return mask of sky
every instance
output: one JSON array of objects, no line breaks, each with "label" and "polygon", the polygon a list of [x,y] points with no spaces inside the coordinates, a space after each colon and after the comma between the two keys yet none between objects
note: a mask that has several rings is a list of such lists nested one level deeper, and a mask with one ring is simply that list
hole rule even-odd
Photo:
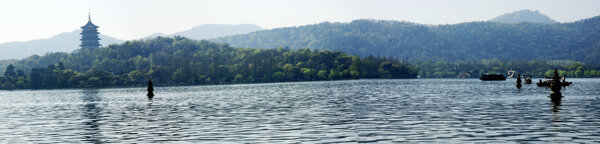
[{"label": "sky", "polygon": [[138,39],[154,33],[162,33],[169,34],[189,29],[202,24],[256,24],[267,29],[313,24],[326,21],[333,22],[349,22],[356,19],[373,19],[406,21],[424,24],[451,24],[475,21],[486,21],[502,14],[525,9],[536,10],[559,22],[571,22],[600,15],[600,0],[0,0],[0,43],[16,41],[26,41],[36,39],[48,38],[60,33],[73,31],[78,29],[87,22],[89,11],[93,23],[99,26],[99,33],[125,40]]}]

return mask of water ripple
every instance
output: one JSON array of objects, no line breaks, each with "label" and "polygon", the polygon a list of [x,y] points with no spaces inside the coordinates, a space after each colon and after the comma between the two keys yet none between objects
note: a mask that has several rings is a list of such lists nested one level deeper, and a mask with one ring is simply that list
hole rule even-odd
[{"label": "water ripple", "polygon": [[363,80],[318,82],[225,85],[211,86],[155,87],[156,97],[151,101],[145,98],[145,88],[84,89],[0,91],[0,141],[11,143],[136,143],[181,141],[211,143],[371,143],[423,142],[428,143],[499,143],[514,142],[518,143],[541,142],[564,143],[600,143],[600,79],[572,79],[575,84],[562,91],[565,97],[561,103],[553,103],[547,98],[550,90],[529,85],[517,90],[513,81],[495,82],[484,82],[473,79],[412,79],[408,80]]}]

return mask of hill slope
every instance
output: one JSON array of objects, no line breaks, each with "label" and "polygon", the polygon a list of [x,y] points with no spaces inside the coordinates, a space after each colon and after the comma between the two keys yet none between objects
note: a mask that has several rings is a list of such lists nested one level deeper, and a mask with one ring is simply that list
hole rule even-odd
[{"label": "hill slope", "polygon": [[311,25],[273,29],[246,34],[213,39],[213,41],[229,43],[234,46],[260,48],[289,47],[293,49],[303,48],[337,50],[363,56],[371,55],[382,56],[391,56],[397,58],[411,60],[478,61],[482,59],[519,60],[573,60],[594,63],[600,62],[599,56],[600,52],[600,16],[575,22],[561,24],[519,23],[512,24],[491,22],[473,22],[450,25],[439,25],[433,26],[394,21],[370,20],[356,20],[349,23],[331,23],[327,22]]},{"label": "hill slope", "polygon": [[543,14],[542,15],[539,11],[523,10],[519,10],[521,11],[517,11],[499,16],[488,21],[494,22],[513,23],[527,22],[534,23],[558,23],[549,17]]},{"label": "hill slope", "polygon": [[[75,31],[62,33],[47,39],[40,39],[23,42],[14,42],[4,43],[0,44],[0,50],[2,53],[0,56],[0,60],[7,59],[21,59],[35,54],[40,55],[51,52],[71,52],[79,48],[81,35],[80,34],[81,30],[77,30]],[[100,35],[100,42],[102,46],[106,46],[111,44],[119,43],[123,41],[112,37],[104,35]]]},{"label": "hill slope", "polygon": [[205,39],[210,39],[241,34],[245,34],[261,30],[263,29],[259,26],[254,24],[240,24],[236,25],[216,24],[206,24],[197,26],[185,31],[177,32],[169,35],[161,33],[156,33],[146,37],[143,39],[150,39],[155,38],[159,36],[165,37],[166,36],[181,36],[189,38],[198,40]]}]

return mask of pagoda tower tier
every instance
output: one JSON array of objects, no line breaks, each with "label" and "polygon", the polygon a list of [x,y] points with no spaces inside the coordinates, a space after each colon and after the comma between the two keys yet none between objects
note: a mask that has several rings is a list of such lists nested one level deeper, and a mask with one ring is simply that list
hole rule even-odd
[{"label": "pagoda tower tier", "polygon": [[99,33],[97,29],[99,28],[98,26],[94,25],[91,21],[91,17],[92,16],[88,15],[88,23],[81,27],[82,31],[80,34],[82,35],[81,39],[81,43],[80,47],[83,49],[91,49],[98,48],[101,46],[99,42],[100,38],[99,37]]}]

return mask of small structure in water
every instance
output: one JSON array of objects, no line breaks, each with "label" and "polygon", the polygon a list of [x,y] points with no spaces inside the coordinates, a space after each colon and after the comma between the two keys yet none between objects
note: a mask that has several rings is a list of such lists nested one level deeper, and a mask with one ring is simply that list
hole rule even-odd
[{"label": "small structure in water", "polygon": [[480,80],[485,81],[502,81],[506,80],[506,77],[504,75],[500,74],[483,74],[480,78]]},{"label": "small structure in water", "polygon": [[517,78],[516,82],[517,82],[516,86],[517,88],[521,88],[522,87],[520,74],[519,72]]},{"label": "small structure in water", "polygon": [[148,85],[147,92],[148,90],[147,96],[150,100],[151,99],[154,97],[154,92],[153,94],[154,89],[153,88],[152,82],[153,81],[149,80]]},{"label": "small structure in water", "polygon": [[556,79],[550,82],[551,93],[549,97],[550,97],[552,101],[561,101],[559,100],[563,97],[561,92],[560,91],[562,86],[560,80]]},{"label": "small structure in water", "polygon": [[541,78],[537,84],[537,86],[542,87],[546,86],[547,87],[551,87],[551,82],[555,81],[559,82],[556,84],[563,87],[568,86],[573,83],[571,82],[567,82],[565,78],[563,76],[562,78],[562,82],[560,81],[561,79],[561,77],[559,77],[557,69],[556,68],[552,76],[545,76],[546,80],[542,81]]},{"label": "small structure in water", "polygon": [[546,76],[546,79],[548,80],[543,81],[540,79],[539,83],[536,84],[541,87],[543,86],[547,86],[550,87],[551,91],[550,96],[549,96],[553,102],[560,101],[562,97],[563,97],[561,92],[560,91],[562,87],[568,86],[573,82],[566,82],[564,78],[562,78],[563,81],[561,82],[561,77],[559,77],[557,69],[556,68],[552,76]]},{"label": "small structure in water", "polygon": [[524,78],[524,84],[532,84],[532,81],[531,76],[526,76],[528,77]]}]

